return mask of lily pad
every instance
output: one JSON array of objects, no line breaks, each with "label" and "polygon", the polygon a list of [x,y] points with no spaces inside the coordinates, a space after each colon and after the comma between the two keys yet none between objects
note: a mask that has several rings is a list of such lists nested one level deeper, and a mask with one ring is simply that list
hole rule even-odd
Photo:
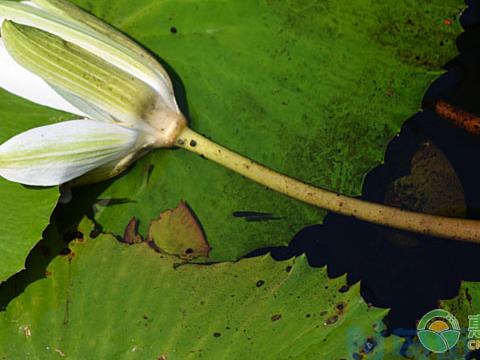
[{"label": "lily pad", "polygon": [[[0,234],[0,283],[24,268],[25,259],[32,248],[42,237],[42,233],[49,223],[51,214],[57,202],[59,194],[57,188],[33,188],[10,182],[0,178],[0,197],[1,201],[0,216],[2,224]],[[23,100],[0,89],[0,143],[17,134],[34,127],[67,119],[69,115],[41,107]]]},{"label": "lily pad", "polygon": [[209,265],[189,264],[177,267],[179,258],[157,253],[144,243],[131,245],[120,243],[112,235],[101,235],[94,239],[88,237],[93,225],[85,220],[79,229],[84,236],[83,240],[72,243],[70,255],[58,257],[51,263],[47,271],[48,277],[31,284],[24,293],[10,303],[6,312],[0,314],[0,356],[12,359],[34,358],[45,359],[62,357],[74,359],[114,358],[119,359],[184,359],[253,358],[272,359],[295,358],[350,358],[351,354],[364,352],[365,342],[371,343],[368,352],[373,359],[377,357],[382,339],[379,333],[382,328],[379,322],[387,311],[366,306],[359,293],[359,284],[347,288],[345,276],[329,280],[326,268],[317,269],[309,267],[304,257],[282,262],[274,262],[269,256],[242,260],[238,262]]},{"label": "lily pad", "polygon": [[[75,0],[78,4],[133,37],[168,64],[183,110],[188,113],[191,127],[223,145],[279,171],[313,184],[351,195],[359,195],[365,173],[383,161],[385,147],[406,119],[419,110],[423,94],[431,82],[443,72],[442,66],[456,55],[455,39],[462,29],[456,21],[465,4],[459,0],[418,2],[413,0],[372,2],[363,0],[347,1],[328,0],[316,1],[208,1],[202,0],[178,1]],[[173,208],[183,199],[194,209],[212,248],[210,260],[234,260],[258,247],[286,244],[296,232],[305,226],[321,222],[325,212],[271,191],[184,150],[161,150],[146,156],[124,176],[116,180],[101,193],[101,198],[130,199],[126,204],[102,208],[94,217],[107,231],[121,235],[126,223],[133,217],[140,219],[140,233],[147,233],[148,222],[164,210]],[[247,211],[273,214],[262,221],[247,221],[232,214]]]}]

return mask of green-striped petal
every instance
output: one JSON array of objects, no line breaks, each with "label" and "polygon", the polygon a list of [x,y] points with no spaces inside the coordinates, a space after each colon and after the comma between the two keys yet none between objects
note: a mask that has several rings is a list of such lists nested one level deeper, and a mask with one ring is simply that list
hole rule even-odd
[{"label": "green-striped petal", "polygon": [[172,89],[170,78],[165,70],[153,56],[136,43],[126,36],[108,24],[102,21],[96,17],[84,11],[77,6],[68,1],[62,0],[32,0],[29,2],[48,12],[59,16],[89,27],[113,41],[119,46],[132,51],[144,63],[160,75],[168,85],[169,88]]},{"label": "green-striped petal", "polygon": [[80,110],[80,109],[60,95],[40,77],[29,71],[17,63],[11,56],[6,49],[3,41],[0,37],[0,87],[16,95],[38,104],[78,115],[81,117],[86,117],[86,112]]},{"label": "green-striped petal", "polygon": [[[139,47],[134,44],[129,44],[126,38],[107,25],[98,25],[99,21],[90,19],[83,23],[77,20],[72,20],[72,16],[64,16],[67,10],[71,11],[64,2],[52,1],[37,1],[33,4],[44,8],[38,8],[13,1],[0,0],[0,16],[18,23],[37,28],[58,36],[98,56],[152,86],[160,95],[171,110],[178,110],[173,94],[171,83],[166,73],[160,65],[152,66],[153,57],[144,57],[144,53],[139,51]],[[77,9],[75,16],[79,14],[83,10]],[[85,14],[83,19],[89,18]]]},{"label": "green-striped petal", "polygon": [[102,110],[112,115],[123,123],[133,127],[150,116],[150,114],[163,104],[158,98],[158,94],[147,84],[76,45],[64,41],[59,37],[29,26],[22,25],[9,21],[4,21],[2,28],[2,37],[8,52],[18,63],[30,71],[38,75],[50,84],[91,103]]},{"label": "green-striped petal", "polygon": [[143,134],[138,131],[113,124],[104,122],[84,119],[68,121],[32,129],[15,136],[0,146],[0,175],[8,180],[29,185],[44,186],[58,185],[69,181],[106,164],[121,163],[125,159],[142,150],[143,144]]}]

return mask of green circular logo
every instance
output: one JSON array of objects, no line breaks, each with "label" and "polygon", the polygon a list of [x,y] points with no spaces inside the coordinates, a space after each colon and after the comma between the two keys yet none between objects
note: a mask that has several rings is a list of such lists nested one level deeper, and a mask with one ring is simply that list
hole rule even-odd
[{"label": "green circular logo", "polygon": [[442,309],[437,309],[429,312],[422,317],[417,326],[417,336],[419,337],[420,341],[425,348],[435,353],[443,353],[454,347],[458,342],[460,335],[460,327],[458,321],[454,315]]}]

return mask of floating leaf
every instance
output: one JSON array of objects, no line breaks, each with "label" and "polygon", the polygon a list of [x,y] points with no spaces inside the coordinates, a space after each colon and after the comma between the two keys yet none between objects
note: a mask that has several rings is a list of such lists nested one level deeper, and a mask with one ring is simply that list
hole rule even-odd
[{"label": "floating leaf", "polygon": [[[385,314],[385,310],[368,307],[359,295],[359,285],[347,288],[345,277],[329,279],[325,268],[317,269],[309,267],[304,257],[282,262],[274,262],[269,256],[213,265],[201,265],[191,264],[175,267],[178,258],[157,253],[144,243],[133,245],[122,244],[110,235],[101,235],[93,240],[88,237],[93,225],[85,221],[80,228],[85,240],[75,242],[71,247],[73,255],[56,258],[48,268],[48,277],[29,286],[25,292],[9,304],[6,312],[0,314],[0,357],[11,359],[37,358],[42,359],[55,358],[62,354],[67,358],[78,359],[112,358],[119,359],[178,359],[257,358],[266,359],[299,358],[350,358],[352,353],[361,353],[367,341],[376,344],[381,342],[379,321]],[[374,347],[369,353],[375,357],[379,348]]]}]

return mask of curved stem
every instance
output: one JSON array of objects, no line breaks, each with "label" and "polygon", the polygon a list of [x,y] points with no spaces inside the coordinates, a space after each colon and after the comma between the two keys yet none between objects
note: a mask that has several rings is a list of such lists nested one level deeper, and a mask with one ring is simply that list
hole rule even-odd
[{"label": "curved stem", "polygon": [[186,127],[177,139],[176,145],[210,159],[254,181],[278,192],[312,205],[347,216],[351,216],[366,221],[403,230],[439,237],[471,242],[480,243],[480,221],[432,215],[423,213],[413,212],[349,197],[330,191],[312,186],[274,171],[249,159],[231,151],[209,140],[190,129]]}]

